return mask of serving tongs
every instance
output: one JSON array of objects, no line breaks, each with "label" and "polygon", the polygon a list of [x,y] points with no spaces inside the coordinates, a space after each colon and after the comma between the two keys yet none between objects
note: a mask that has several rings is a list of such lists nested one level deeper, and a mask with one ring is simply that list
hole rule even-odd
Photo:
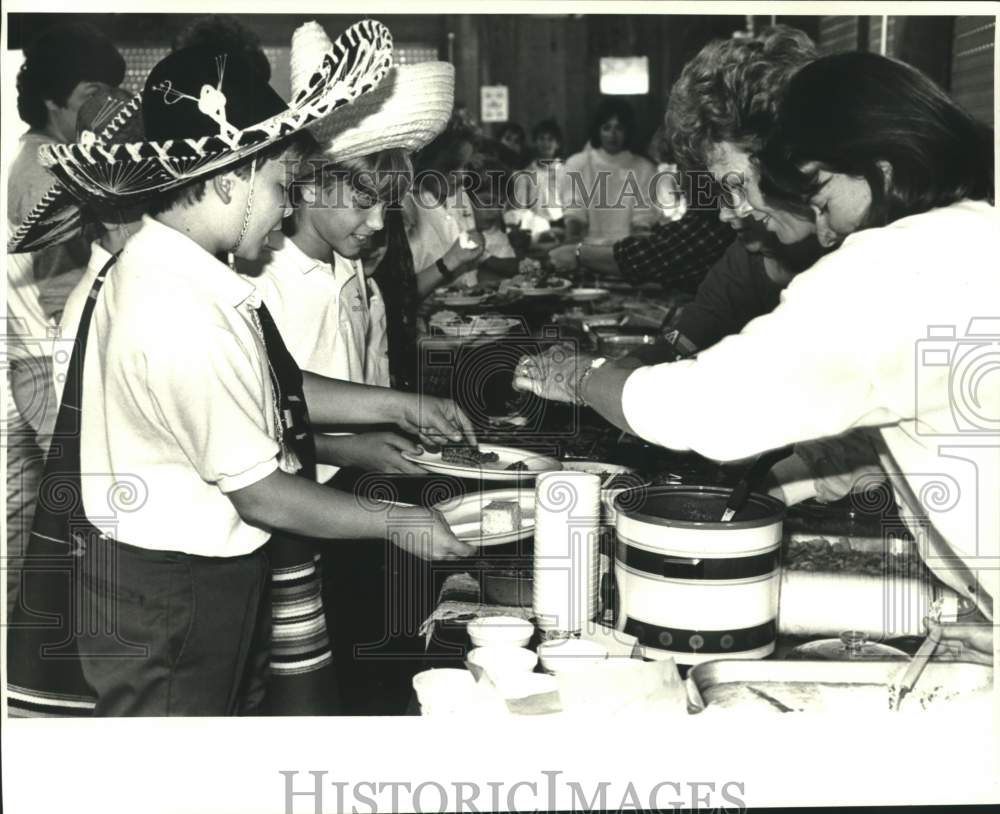
[{"label": "serving tongs", "polygon": [[917,651],[901,675],[890,687],[890,698],[889,705],[891,710],[898,711],[902,701],[913,689],[936,650],[943,634],[943,628],[939,626],[934,628]]},{"label": "serving tongs", "polygon": [[721,518],[721,522],[730,522],[739,510],[743,507],[751,492],[763,479],[775,464],[789,456],[793,450],[791,445],[764,452],[756,459],[734,489],[727,503]]}]

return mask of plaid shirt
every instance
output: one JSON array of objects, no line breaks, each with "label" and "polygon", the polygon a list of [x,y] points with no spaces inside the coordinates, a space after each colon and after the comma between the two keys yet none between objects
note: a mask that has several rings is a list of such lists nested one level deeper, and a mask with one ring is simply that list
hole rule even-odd
[{"label": "plaid shirt", "polygon": [[717,210],[691,210],[679,221],[655,224],[650,235],[626,237],[613,245],[613,255],[624,277],[634,283],[657,282],[668,288],[694,293],[708,271],[732,243],[736,235],[731,227],[718,220]]}]

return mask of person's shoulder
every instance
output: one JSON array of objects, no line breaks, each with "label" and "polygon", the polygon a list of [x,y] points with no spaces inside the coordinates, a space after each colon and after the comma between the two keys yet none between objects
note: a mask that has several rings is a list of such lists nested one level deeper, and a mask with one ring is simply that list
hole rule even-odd
[{"label": "person's shoulder", "polygon": [[47,136],[29,133],[21,137],[18,149],[10,165],[8,188],[8,220],[18,225],[56,182],[56,178],[39,161],[38,150],[42,145],[56,142]]},{"label": "person's shoulder", "polygon": [[657,172],[656,165],[649,159],[643,155],[636,153],[632,153],[632,165],[634,169],[651,175]]}]

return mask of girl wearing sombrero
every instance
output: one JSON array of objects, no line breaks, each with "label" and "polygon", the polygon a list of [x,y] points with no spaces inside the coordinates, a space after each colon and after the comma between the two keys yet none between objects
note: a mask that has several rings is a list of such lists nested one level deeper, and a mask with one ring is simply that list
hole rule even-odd
[{"label": "girl wearing sombrero", "polygon": [[152,70],[140,99],[118,115],[142,115],[146,140],[123,145],[94,140],[42,151],[54,174],[79,197],[122,207],[146,200],[147,214],[119,257],[99,274],[81,320],[55,436],[31,542],[24,583],[25,607],[62,616],[62,627],[42,627],[16,615],[9,633],[11,714],[224,715],[251,709],[258,698],[269,631],[268,568],[264,547],[274,529],[320,538],[345,537],[385,538],[389,521],[426,531],[399,542],[420,557],[439,558],[469,554],[439,516],[421,509],[393,508],[392,515],[362,508],[351,497],[321,488],[311,478],[316,456],[309,417],[323,424],[375,420],[398,424],[424,438],[472,436],[468,419],[449,401],[410,398],[387,390],[339,383],[299,371],[253,287],[215,257],[221,254],[253,259],[285,211],[286,162],[302,150],[302,130],[377,86],[390,67],[391,39],[383,25],[368,20],[351,27],[317,63],[306,87],[287,105],[246,63],[246,56],[197,47],[172,53]]}]

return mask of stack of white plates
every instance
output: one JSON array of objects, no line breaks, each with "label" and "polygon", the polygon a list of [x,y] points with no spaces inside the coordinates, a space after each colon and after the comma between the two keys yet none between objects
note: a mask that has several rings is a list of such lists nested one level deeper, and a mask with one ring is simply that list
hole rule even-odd
[{"label": "stack of white plates", "polygon": [[544,631],[579,632],[597,614],[599,591],[599,538],[601,518],[600,480],[598,476],[582,472],[558,471],[539,474],[536,485],[535,526],[533,572],[533,610],[539,627]]}]

